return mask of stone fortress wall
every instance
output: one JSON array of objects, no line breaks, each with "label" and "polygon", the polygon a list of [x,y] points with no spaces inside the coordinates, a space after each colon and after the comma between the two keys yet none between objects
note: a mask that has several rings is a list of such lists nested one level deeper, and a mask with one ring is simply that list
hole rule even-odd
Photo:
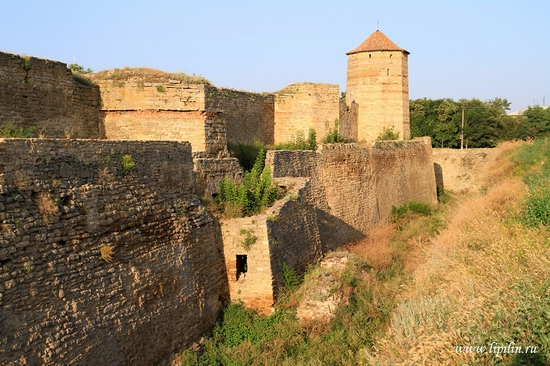
[{"label": "stone fortress wall", "polygon": [[302,275],[309,265],[318,261],[327,252],[347,243],[363,238],[377,225],[387,223],[393,206],[399,206],[406,202],[413,201],[437,204],[437,198],[434,168],[431,158],[431,142],[429,137],[410,141],[379,142],[362,146],[357,144],[321,145],[317,151],[297,151],[271,150],[267,152],[266,165],[273,167],[272,174],[279,185],[288,189],[286,196],[262,214],[244,218],[222,220],[221,225],[230,296],[264,313],[270,313],[283,285],[282,264]]},{"label": "stone fortress wall", "polygon": [[[163,141],[134,141],[35,139],[5,139],[0,141],[0,342],[0,364],[33,365],[75,364],[144,365],[154,364],[176,350],[197,340],[211,329],[222,306],[228,299],[227,280],[219,225],[192,193],[194,184],[191,145],[187,142]],[[125,170],[121,158],[128,154],[136,166]]]},{"label": "stone fortress wall", "polygon": [[99,110],[100,104],[99,89],[97,85],[77,81],[64,63],[32,57],[23,57],[8,53],[0,52],[0,126],[9,123],[23,127],[35,126],[33,137],[43,134],[49,137],[66,138],[103,138],[104,134],[101,127]]},{"label": "stone fortress wall", "polygon": [[[226,142],[248,142],[255,139],[269,143],[287,141],[299,131],[315,127],[319,138],[342,110],[347,113],[340,126],[347,136],[357,136],[357,104],[343,105],[336,85],[297,83],[276,94],[249,93],[205,85],[189,85],[176,81],[149,83],[130,80],[105,80],[92,87],[76,81],[63,63],[30,58],[30,70],[22,57],[2,53],[0,122],[38,126],[49,139],[0,140],[0,210],[2,234],[0,256],[0,364],[46,364],[85,363],[148,365],[159,361],[178,348],[197,341],[213,327],[219,309],[230,299],[239,299],[261,311],[270,312],[282,285],[282,263],[301,274],[328,250],[368,234],[373,225],[388,220],[391,207],[412,199],[432,203],[436,200],[430,141],[424,140],[367,144],[323,145],[316,151],[271,151],[267,159],[279,184],[287,188],[289,193],[261,216],[217,222],[202,206],[197,196],[211,197],[225,174],[239,180],[243,173],[236,160],[227,156]],[[122,158],[130,155],[135,168],[123,170]],[[67,137],[98,138],[104,140],[74,140]]]}]

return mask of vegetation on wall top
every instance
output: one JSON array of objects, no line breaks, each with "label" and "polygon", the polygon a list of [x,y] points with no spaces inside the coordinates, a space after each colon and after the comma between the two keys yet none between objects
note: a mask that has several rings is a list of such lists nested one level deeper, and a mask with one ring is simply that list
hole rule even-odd
[{"label": "vegetation on wall top", "polygon": [[34,126],[25,127],[19,126],[15,126],[13,123],[9,122],[0,127],[0,138],[29,138],[34,130],[36,130]]},{"label": "vegetation on wall top", "polygon": [[109,70],[103,70],[92,75],[92,80],[106,80],[129,81],[133,80],[146,82],[157,83],[169,82],[171,80],[175,80],[190,84],[200,84],[211,85],[211,82],[202,76],[190,75],[183,73],[171,73],[149,68],[136,68],[124,67],[122,70],[117,68]]}]

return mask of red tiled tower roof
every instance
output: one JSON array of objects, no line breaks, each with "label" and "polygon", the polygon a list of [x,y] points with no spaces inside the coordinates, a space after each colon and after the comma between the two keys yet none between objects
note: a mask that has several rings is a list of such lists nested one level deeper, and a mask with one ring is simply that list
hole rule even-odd
[{"label": "red tiled tower roof", "polygon": [[355,49],[347,53],[347,55],[363,52],[384,51],[400,51],[409,54],[409,52],[404,49],[399,47],[392,41],[383,33],[378,30],[372,34],[360,45]]}]

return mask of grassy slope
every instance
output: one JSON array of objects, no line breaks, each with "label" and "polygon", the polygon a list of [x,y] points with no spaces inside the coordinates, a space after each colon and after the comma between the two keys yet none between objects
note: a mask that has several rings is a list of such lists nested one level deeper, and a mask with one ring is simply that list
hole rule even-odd
[{"label": "grassy slope", "polygon": [[[534,200],[546,206],[546,213],[550,212],[548,196],[536,196],[537,184],[524,185],[521,180],[537,182],[543,186],[548,186],[546,165],[550,149],[548,142],[538,141],[526,146],[507,146],[503,155],[492,169],[493,174],[489,179],[492,183],[485,195],[466,198],[459,203],[449,222],[448,228],[435,238],[427,254],[428,262],[415,272],[412,286],[402,295],[387,332],[375,341],[374,349],[364,353],[365,362],[382,365],[395,364],[537,364],[544,365],[550,361],[550,239],[548,231],[543,226],[526,225],[526,217],[533,216],[526,211],[526,204]],[[538,353],[503,353],[496,357],[495,346],[507,346],[514,341],[513,346],[536,346]],[[457,346],[479,346],[474,352],[457,351]]]},{"label": "grassy slope", "polygon": [[[179,355],[182,365],[295,365],[492,364],[546,364],[550,353],[549,323],[550,317],[550,239],[547,230],[528,225],[533,217],[539,218],[550,212],[547,187],[546,162],[550,154],[549,143],[535,142],[520,150],[517,144],[502,147],[504,153],[492,169],[488,181],[491,185],[480,194],[457,196],[453,202],[439,206],[430,212],[421,211],[403,211],[391,226],[377,229],[370,238],[348,247],[348,261],[344,270],[333,270],[317,266],[308,273],[302,287],[286,297],[275,314],[269,317],[258,316],[238,305],[228,307],[212,338],[205,341],[200,353],[187,351]],[[331,322],[324,321],[300,323],[296,320],[295,309],[306,293],[320,286],[322,282],[332,284],[327,293],[345,298]],[[493,341],[495,345],[537,346],[537,354],[501,354],[498,358],[487,350]],[[485,352],[457,352],[455,346],[486,346]],[[525,213],[526,203],[532,208],[531,213]],[[521,180],[529,182],[528,188]]]}]

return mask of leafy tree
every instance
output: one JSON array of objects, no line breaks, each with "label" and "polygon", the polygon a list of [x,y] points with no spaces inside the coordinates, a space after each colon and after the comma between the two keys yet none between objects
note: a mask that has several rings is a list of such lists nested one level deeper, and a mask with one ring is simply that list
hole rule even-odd
[{"label": "leafy tree", "polygon": [[550,132],[550,108],[544,108],[540,106],[535,106],[533,107],[528,107],[526,111],[524,111],[523,115],[525,118],[524,122],[528,131],[529,136],[535,137],[545,135]]},{"label": "leafy tree", "polygon": [[464,107],[464,147],[494,147],[500,141],[514,139],[523,139],[530,135],[534,136],[539,133],[550,130],[550,118],[540,111],[528,112],[533,114],[532,122],[528,122],[530,117],[520,118],[509,116],[505,112],[510,109],[510,103],[507,99],[498,97],[492,100],[484,101],[477,99],[463,99],[456,101],[449,99],[441,99],[433,100],[424,98],[410,101],[411,137],[430,136],[434,147],[447,147],[456,148],[460,147],[460,137],[462,129],[462,111]]}]

